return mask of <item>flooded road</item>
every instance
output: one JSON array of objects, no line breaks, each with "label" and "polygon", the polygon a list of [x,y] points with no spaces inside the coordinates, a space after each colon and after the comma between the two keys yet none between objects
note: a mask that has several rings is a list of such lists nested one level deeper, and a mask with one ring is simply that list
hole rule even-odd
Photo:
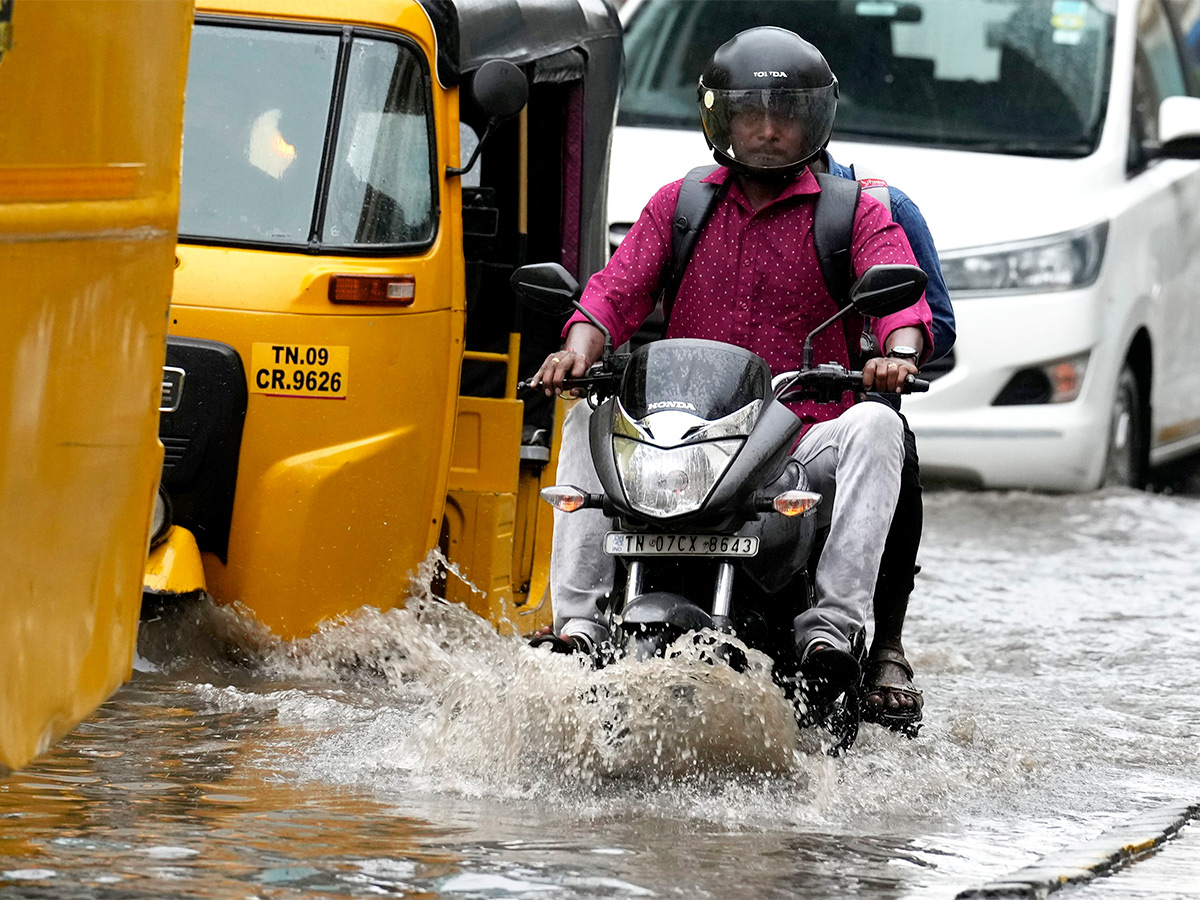
[{"label": "flooded road", "polygon": [[[586,672],[571,659],[534,652],[457,609],[419,599],[404,610],[363,614],[307,641],[281,645],[224,609],[197,607],[145,622],[134,681],[34,766],[0,781],[0,898],[269,897],[781,897],[952,898],[1160,806],[1200,802],[1200,660],[1200,499],[1124,492],[1058,497],[1011,493],[938,492],[927,495],[926,534],[906,642],[926,697],[926,727],[913,742],[867,725],[849,756],[831,759],[814,733],[797,734],[788,707],[762,670],[737,675],[690,656]],[[1062,889],[1061,897],[1198,897],[1200,827],[1190,824],[1158,854],[1100,882]]]}]

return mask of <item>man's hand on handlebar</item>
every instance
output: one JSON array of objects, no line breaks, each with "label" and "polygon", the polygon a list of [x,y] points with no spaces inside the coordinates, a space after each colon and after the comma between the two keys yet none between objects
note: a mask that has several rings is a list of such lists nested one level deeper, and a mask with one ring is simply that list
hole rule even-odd
[{"label": "man's hand on handlebar", "polygon": [[877,357],[866,362],[863,366],[862,383],[866,389],[886,393],[901,393],[905,378],[918,373],[918,368],[911,362],[901,359]]},{"label": "man's hand on handlebar", "polygon": [[[543,389],[547,397],[563,393],[563,381],[568,378],[579,378],[585,375],[591,365],[600,358],[604,345],[604,334],[588,322],[578,322],[571,327],[562,350],[550,354],[533,377],[529,381],[530,387]],[[570,390],[569,396],[578,396],[578,391]]]}]

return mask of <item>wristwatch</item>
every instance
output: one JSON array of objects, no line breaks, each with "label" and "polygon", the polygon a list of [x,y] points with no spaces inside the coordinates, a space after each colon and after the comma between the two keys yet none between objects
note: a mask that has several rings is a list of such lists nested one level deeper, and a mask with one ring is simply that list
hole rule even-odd
[{"label": "wristwatch", "polygon": [[905,345],[897,345],[889,350],[886,355],[887,357],[905,360],[915,364],[918,362],[920,355],[919,351],[913,347]]}]

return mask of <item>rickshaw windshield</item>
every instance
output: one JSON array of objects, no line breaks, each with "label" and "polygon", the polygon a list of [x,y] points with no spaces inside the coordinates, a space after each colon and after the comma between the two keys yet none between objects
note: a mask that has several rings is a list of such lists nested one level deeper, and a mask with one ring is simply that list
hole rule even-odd
[{"label": "rickshaw windshield", "polygon": [[358,32],[344,45],[338,34],[275,30],[198,22],[192,39],[185,112],[179,233],[181,241],[302,246],[332,252],[427,246],[436,230],[434,168],[428,85],[422,60],[406,43]]},{"label": "rickshaw windshield", "polygon": [[672,339],[649,343],[636,350],[626,367],[619,393],[621,404],[631,417],[638,420],[660,410],[679,409],[709,421],[715,421],[739,410],[756,400],[766,400],[769,391],[770,373],[766,362],[751,352],[738,347],[717,342],[695,339]]}]

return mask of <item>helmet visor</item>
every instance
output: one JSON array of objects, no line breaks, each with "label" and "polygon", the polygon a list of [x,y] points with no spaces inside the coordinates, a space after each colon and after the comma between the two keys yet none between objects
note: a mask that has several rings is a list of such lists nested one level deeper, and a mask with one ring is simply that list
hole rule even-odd
[{"label": "helmet visor", "polygon": [[700,107],[702,126],[712,147],[750,169],[766,171],[785,168],[810,158],[825,146],[831,134],[837,102],[837,85],[835,81],[826,87],[806,89],[712,90],[700,85]]}]

